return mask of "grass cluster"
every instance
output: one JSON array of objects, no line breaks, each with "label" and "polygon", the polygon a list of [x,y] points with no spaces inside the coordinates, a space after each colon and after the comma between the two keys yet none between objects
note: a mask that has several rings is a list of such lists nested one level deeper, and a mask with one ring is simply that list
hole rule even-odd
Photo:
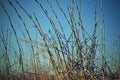
[{"label": "grass cluster", "polygon": [[[58,0],[55,0],[56,4],[66,20],[67,24],[68,24],[71,31],[69,36],[66,36],[66,34],[64,30],[65,25],[62,25],[62,24],[53,6],[50,2],[50,0],[46,0],[50,9],[55,17],[56,21],[57,20],[58,25],[56,25],[56,24],[50,14],[38,0],[34,0],[34,1],[39,7],[47,18],[51,25],[53,31],[49,30],[47,31],[50,32],[46,34],[41,28],[46,26],[41,26],[41,22],[39,21],[37,16],[35,12],[31,14],[29,14],[25,8],[18,2],[20,1],[15,0],[15,2],[22,11],[26,14],[27,18],[31,21],[34,26],[32,27],[38,32],[37,36],[38,34],[42,40],[40,42],[38,41],[34,42],[32,39],[31,33],[29,30],[29,28],[24,20],[22,15],[19,12],[11,0],[8,0],[9,4],[14,10],[14,12],[18,17],[22,23],[26,33],[26,37],[28,37],[28,39],[22,41],[29,44],[27,47],[29,46],[29,53],[31,54],[26,56],[30,58],[28,62],[24,56],[24,52],[21,46],[21,41],[20,41],[15,28],[11,15],[9,15],[8,11],[2,3],[3,2],[0,2],[0,6],[3,10],[7,17],[10,23],[10,26],[14,35],[14,37],[16,40],[18,49],[16,50],[17,49],[14,50],[15,58],[10,59],[9,47],[8,42],[10,41],[9,36],[12,36],[8,34],[4,37],[4,33],[1,29],[0,39],[4,49],[2,55],[0,55],[0,62],[4,61],[4,65],[0,66],[0,80],[113,80],[120,79],[120,65],[118,64],[120,60],[115,59],[113,62],[115,65],[116,70],[114,71],[113,66],[112,68],[110,64],[106,59],[106,57],[112,58],[114,57],[112,57],[106,53],[105,44],[105,40],[104,19],[104,14],[102,4],[102,0],[101,1],[101,7],[102,21],[100,29],[101,34],[97,35],[97,31],[98,23],[96,13],[96,3],[94,6],[94,23],[92,35],[89,34],[85,29],[82,22],[80,9],[81,7],[77,2],[76,0],[72,0],[72,4],[68,6],[68,12],[69,14],[67,15],[62,8]],[[118,43],[116,47],[115,45],[113,46],[117,49],[116,55],[120,57],[120,46]],[[41,59],[43,59],[38,56],[43,56],[47,61],[47,63],[42,64]],[[78,15],[78,20],[76,21],[74,10],[76,10]],[[61,31],[62,32],[59,31],[57,27],[59,24]],[[97,36],[99,36],[100,38],[99,42],[97,42]],[[118,37],[116,42],[120,41]],[[100,54],[100,58],[99,58],[97,54]],[[11,62],[9,62],[13,60],[15,61]],[[43,53],[45,54],[47,55],[43,55]],[[17,54],[16,52],[18,50]],[[27,66],[26,64],[27,61]]]}]

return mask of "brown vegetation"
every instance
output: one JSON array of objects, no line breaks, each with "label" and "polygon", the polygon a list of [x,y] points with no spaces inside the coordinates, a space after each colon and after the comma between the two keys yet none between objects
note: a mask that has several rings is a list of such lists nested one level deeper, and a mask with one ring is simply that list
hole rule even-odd
[{"label": "brown vegetation", "polygon": [[[24,52],[22,51],[21,44],[16,32],[14,24],[9,14],[4,5],[0,1],[0,6],[3,10],[6,15],[7,16],[10,23],[10,26],[13,32],[15,38],[17,42],[18,50],[18,54],[15,53],[14,63],[9,61],[11,58],[9,56],[8,48],[11,47],[6,44],[9,39],[5,39],[5,37],[9,37],[2,34],[1,33],[0,38],[4,47],[4,51],[2,56],[0,56],[0,60],[5,62],[5,66],[1,68],[0,69],[4,71],[4,72],[0,71],[0,80],[120,80],[120,65],[116,63],[117,70],[114,72],[112,68],[108,62],[106,60],[107,54],[105,50],[105,43],[104,16],[102,4],[102,0],[101,1],[101,7],[102,21],[100,29],[101,34],[100,35],[100,41],[98,46],[96,35],[97,36],[97,25],[98,23],[96,13],[96,5],[95,3],[94,12],[94,25],[92,35],[88,34],[83,25],[81,17],[80,10],[81,5],[79,6],[77,2],[78,1],[72,0],[72,4],[68,7],[69,19],[68,18],[68,17],[60,5],[58,0],[56,0],[56,3],[61,12],[64,16],[68,24],[71,31],[70,35],[67,37],[63,28],[64,24],[63,26],[61,22],[58,17],[58,16],[49,0],[47,0],[47,2],[55,17],[62,32],[62,34],[57,28],[57,26],[53,19],[48,12],[41,3],[37,0],[33,1],[36,3],[46,16],[50,23],[55,34],[53,34],[50,29],[49,32],[50,36],[47,34],[43,32],[41,24],[38,19],[37,15],[33,11],[33,15],[28,13],[24,7],[18,2],[20,1],[15,0],[15,2],[19,7],[26,15],[29,20],[31,21],[34,26],[33,27],[38,33],[42,39],[40,42],[34,42],[32,39],[31,34],[28,29],[29,28],[26,24],[22,16],[16,8],[14,4],[13,4],[11,0],[8,0],[9,4],[14,10],[14,11],[22,23],[25,30],[23,30],[27,33],[26,37],[28,37],[28,40],[21,40],[29,44],[30,56],[28,54],[26,58],[24,56]],[[47,60],[47,64],[43,64],[41,60],[38,56],[42,56]],[[74,9],[76,9],[78,14],[78,21],[76,21],[75,16]],[[101,58],[97,59],[97,53],[100,53]],[[117,46],[118,51],[118,55],[120,52],[120,46]],[[30,60],[31,61],[27,60],[27,57],[31,57]],[[80,34],[82,34],[82,38],[81,39]],[[26,65],[30,65],[28,64],[32,65],[26,67]],[[44,55],[44,50],[46,55]],[[25,61],[27,61],[28,62],[26,64]],[[37,46],[37,48],[35,47],[33,46]],[[2,30],[1,31],[3,34]],[[119,37],[118,40],[119,42]]]}]

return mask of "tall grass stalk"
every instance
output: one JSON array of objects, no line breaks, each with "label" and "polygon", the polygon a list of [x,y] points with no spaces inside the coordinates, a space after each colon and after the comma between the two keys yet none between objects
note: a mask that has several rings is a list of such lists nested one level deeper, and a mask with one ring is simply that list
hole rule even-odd
[{"label": "tall grass stalk", "polygon": [[[20,44],[18,39],[17,34],[14,27],[12,23],[12,21],[7,11],[2,3],[3,2],[0,2],[3,9],[9,20],[10,24],[15,36],[17,43],[20,55],[21,55],[20,57],[22,57],[21,48],[20,49]],[[22,65],[22,69],[23,75],[24,80],[26,80],[25,77],[24,69],[23,65],[23,61],[22,58],[20,62],[22,62],[20,64]]]},{"label": "tall grass stalk", "polygon": [[[36,68],[35,64],[36,66],[35,62],[35,58],[34,55],[35,57],[34,48],[32,44],[32,40],[30,34],[24,21],[15,7],[10,0],[9,0],[9,4],[13,7],[17,15],[22,22],[25,28],[25,30],[27,33],[28,37],[30,41],[30,46],[32,50],[32,53],[33,57],[32,55],[33,59],[33,66],[35,74],[36,75]],[[24,11],[28,14],[24,9],[24,8],[21,7]],[[35,80],[36,80],[36,76],[35,76]],[[16,2],[20,5],[17,1]]]},{"label": "tall grass stalk", "polygon": [[3,34],[0,35],[1,41],[2,39],[3,46],[5,50],[5,55],[3,57],[5,56],[6,69],[7,75],[9,78],[11,70],[10,66],[11,66],[9,57],[8,52],[8,41],[7,43],[8,39],[8,31],[7,34],[6,39],[3,33],[2,29],[1,28],[1,33]]},{"label": "tall grass stalk", "polygon": [[[28,12],[23,8],[17,0],[15,0],[16,2],[19,6],[25,13],[33,23],[36,27],[36,24],[34,20],[33,21],[32,16],[30,16]],[[31,43],[31,46],[33,53],[32,52],[33,58],[34,64],[33,64],[35,75],[36,75],[36,65],[35,67],[36,63],[35,56],[34,49]],[[31,42],[32,42],[32,40],[28,31],[26,27],[27,33],[28,35]],[[35,77],[34,79],[36,80],[36,76]]]}]

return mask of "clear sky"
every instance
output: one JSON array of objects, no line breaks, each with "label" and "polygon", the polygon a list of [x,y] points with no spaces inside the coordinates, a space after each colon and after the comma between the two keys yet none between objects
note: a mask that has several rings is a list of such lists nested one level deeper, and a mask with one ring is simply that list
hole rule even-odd
[{"label": "clear sky", "polygon": [[[112,46],[115,34],[118,34],[116,33],[120,32],[120,0],[103,0],[104,19],[105,21],[105,34],[107,47],[113,48],[110,46]],[[99,37],[99,30],[100,26],[102,23],[102,19],[100,5],[100,0],[81,0],[81,13],[83,24],[87,32],[91,34],[92,30],[93,30],[94,20],[94,1],[96,2],[97,6],[97,16],[98,20],[97,33]],[[40,8],[38,4],[33,0],[18,0],[19,3],[26,9],[28,13],[33,14],[33,12],[35,13],[39,21],[44,32],[48,33],[48,29],[52,30],[52,28],[47,18],[43,12]],[[8,12],[11,18],[18,36],[20,38],[18,39],[23,39],[22,30],[23,32],[23,34],[27,35],[26,34],[24,30],[23,24],[22,23],[16,14],[14,10],[10,5],[7,0],[0,0],[4,5]],[[15,6],[19,13],[21,15],[25,22],[32,38],[32,40],[36,40],[36,31],[34,27],[33,28],[33,24],[22,10],[15,2],[14,0],[11,0],[14,6]],[[56,13],[64,28],[64,30],[66,34],[66,37],[69,33],[70,35],[70,27],[69,27],[67,22],[65,18],[59,9],[57,5],[55,0],[49,0],[49,1],[52,5]],[[5,13],[1,7],[0,5],[0,28],[4,29],[3,30],[3,32],[6,36],[6,30],[8,29],[12,31],[12,30],[9,23],[8,19]],[[56,19],[48,4],[46,0],[39,0],[39,1],[48,12],[57,26],[57,27],[60,31],[60,27],[59,27]],[[60,5],[66,14],[68,15],[67,6],[71,4],[71,0],[59,0],[57,1],[61,4]],[[13,33],[11,33],[12,35],[12,43],[10,44],[15,44],[16,46],[16,43],[14,43],[15,39]],[[77,0],[77,2],[80,6],[79,0]],[[76,14],[75,16],[77,16],[77,15],[76,11],[75,13]],[[68,18],[69,20],[69,16],[67,16]],[[76,17],[76,21],[77,19],[77,17]],[[1,45],[1,41],[0,43]]]}]

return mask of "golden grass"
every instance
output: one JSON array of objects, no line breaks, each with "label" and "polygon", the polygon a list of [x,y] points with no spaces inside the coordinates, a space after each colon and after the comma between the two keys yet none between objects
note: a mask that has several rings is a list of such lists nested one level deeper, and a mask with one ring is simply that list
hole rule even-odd
[{"label": "golden grass", "polygon": [[[59,20],[58,15],[55,11],[53,5],[49,2],[51,1],[47,0],[49,7],[52,11],[59,25],[62,32],[62,34],[58,29],[56,24],[53,19],[48,12],[40,2],[40,1],[36,0],[34,1],[39,7],[43,12],[49,21],[53,30],[55,34],[53,34],[49,29],[49,32],[50,36],[47,35],[42,29],[41,22],[39,22],[38,17],[34,11],[33,15],[27,12],[27,10],[18,2],[20,1],[15,0],[15,2],[21,9],[31,21],[34,26],[32,27],[37,30],[38,34],[42,39],[42,46],[39,44],[36,45],[43,48],[40,48],[40,50],[32,45],[34,44],[34,43],[31,37],[31,32],[27,29],[29,28],[26,24],[23,18],[19,13],[19,12],[15,6],[12,2],[12,1],[8,0],[8,1],[10,5],[14,10],[14,11],[22,23],[26,33],[29,40],[30,41],[24,40],[22,41],[26,42],[27,41],[30,46],[30,53],[32,57],[31,59],[30,59],[32,63],[28,62],[29,66],[30,67],[26,67],[25,60],[27,60],[23,57],[24,53],[22,50],[21,45],[22,45],[19,40],[15,28],[14,23],[12,23],[12,18],[9,14],[7,10],[2,3],[1,1],[0,4],[10,23],[10,27],[11,27],[15,36],[14,36],[16,40],[18,48],[19,54],[18,52],[19,58],[15,56],[18,62],[13,62],[16,63],[12,65],[9,61],[9,56],[7,50],[8,47],[5,43],[4,37],[3,35],[5,34],[0,35],[5,51],[5,55],[7,55],[6,59],[8,60],[9,64],[6,63],[5,74],[4,74],[0,70],[0,80],[111,80],[109,79],[115,80],[113,79],[119,80],[120,78],[120,70],[118,67],[118,71],[115,73],[112,72],[110,67],[106,61],[105,52],[105,41],[104,22],[104,16],[102,4],[102,0],[101,1],[102,23],[101,32],[101,39],[100,43],[103,45],[101,47],[97,46],[97,42],[96,40],[98,35],[97,34],[97,27],[98,21],[97,23],[96,9],[96,5],[95,3],[94,12],[94,26],[92,36],[88,34],[84,27],[82,22],[80,10],[81,6],[81,4],[79,8],[77,1],[73,0],[71,5],[68,7],[69,19],[60,5],[58,0],[55,1],[58,7],[64,16],[71,30],[71,33],[68,38],[65,35],[64,29],[63,29],[65,25],[62,25],[61,21]],[[47,56],[48,54],[47,58],[44,54],[44,58],[48,60],[48,64],[43,63],[39,60],[39,56],[44,53],[44,50]],[[97,47],[99,47],[99,52],[102,57],[98,60],[101,60],[100,64],[103,64],[98,66],[97,67],[97,63],[94,61],[98,61],[97,58]],[[18,63],[19,64],[17,68],[19,69],[18,73],[16,76],[12,71],[12,67]],[[74,12],[75,8],[78,14],[78,20],[75,19],[75,14]],[[81,39],[80,34],[83,34],[82,35],[82,39]],[[31,57],[29,56],[27,55],[27,57]],[[120,68],[119,64],[117,67],[119,66]],[[81,29],[81,33],[80,32]]]}]

